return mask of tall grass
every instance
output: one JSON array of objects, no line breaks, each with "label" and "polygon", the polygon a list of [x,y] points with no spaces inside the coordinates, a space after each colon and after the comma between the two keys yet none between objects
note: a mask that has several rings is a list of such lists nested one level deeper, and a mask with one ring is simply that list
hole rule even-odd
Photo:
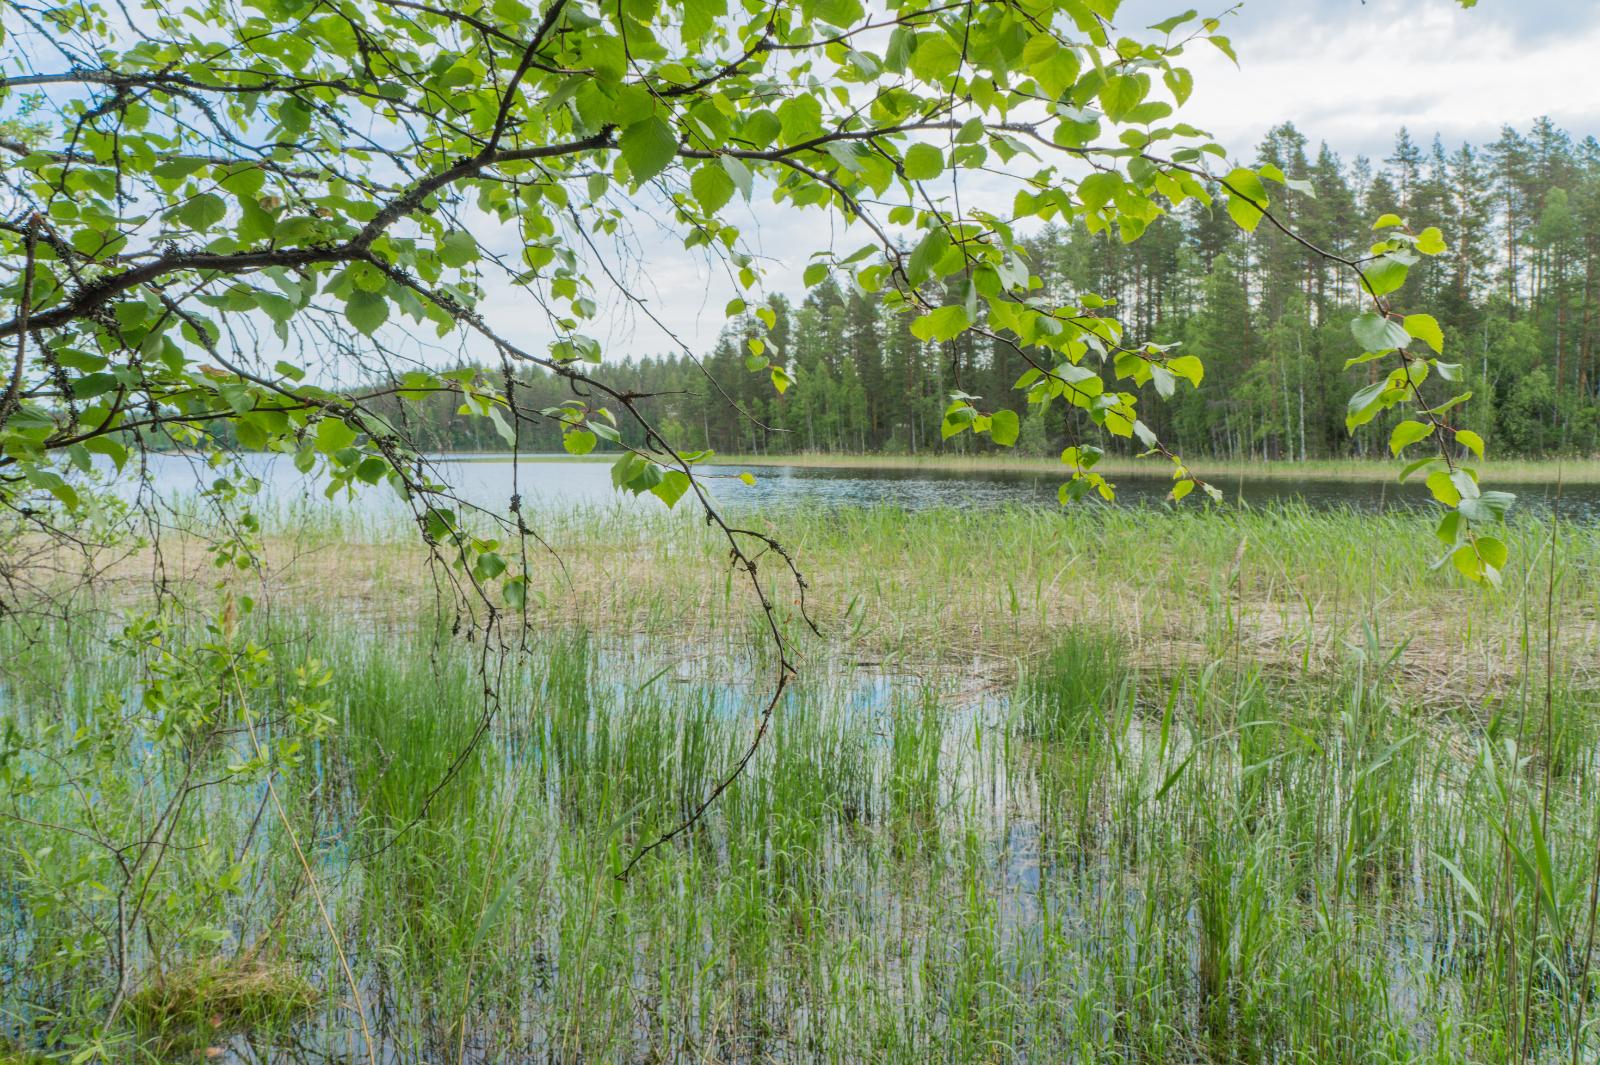
[{"label": "tall grass", "polygon": [[[1584,949],[1597,840],[1593,804],[1596,685],[1583,657],[1596,579],[1580,562],[1591,531],[1542,554],[1532,525],[1510,531],[1531,572],[1497,598],[1461,589],[1428,569],[1416,519],[1275,512],[1209,522],[1173,514],[905,516],[877,509],[779,521],[812,570],[831,642],[806,645],[801,680],[751,765],[696,827],[618,880],[631,852],[686,816],[749,742],[765,676],[738,591],[696,570],[713,550],[694,527],[662,519],[551,519],[554,544],[608,559],[607,582],[564,587],[519,655],[452,640],[418,591],[384,604],[354,597],[301,555],[325,594],[313,611],[284,596],[252,624],[260,644],[315,657],[329,670],[330,732],[281,783],[290,825],[259,817],[260,794],[223,792],[188,811],[161,877],[160,956],[140,955],[142,988],[162,973],[261,961],[329,992],[250,1026],[202,1031],[242,1060],[360,1059],[359,1027],[287,833],[301,841],[370,1013],[381,1060],[396,1062],[574,1061],[1129,1061],[1296,1062],[1592,1060],[1600,1041],[1576,1006],[1596,974]],[[6,752],[0,784],[4,1037],[70,1060],[92,1032],[125,1061],[157,1060],[172,1043],[133,1022],[99,1033],[106,968],[93,932],[109,905],[82,874],[95,847],[72,835],[102,810],[52,770],[131,798],[149,783],[136,751],[83,750],[75,728],[135,696],[137,680],[88,618],[4,633]],[[277,532],[347,550],[359,590],[399,579],[405,552],[314,527]],[[1562,568],[1547,728],[1538,611],[1538,586],[1552,560]]]},{"label": "tall grass", "polygon": [[[731,465],[783,465],[861,469],[900,469],[973,472],[996,471],[1026,471],[1059,474],[1062,468],[1056,457],[996,453],[963,455],[944,452],[910,455],[834,452],[787,453],[719,456],[718,462]],[[1388,459],[1320,459],[1300,461],[1266,461],[1190,456],[1190,466],[1215,484],[1225,485],[1235,477],[1249,479],[1393,481],[1396,470]],[[1585,458],[1543,459],[1498,458],[1485,469],[1488,475],[1501,482],[1586,484],[1600,482],[1600,458],[1590,456]],[[1164,471],[1147,461],[1113,455],[1101,461],[1099,469],[1107,473],[1164,476]]]}]

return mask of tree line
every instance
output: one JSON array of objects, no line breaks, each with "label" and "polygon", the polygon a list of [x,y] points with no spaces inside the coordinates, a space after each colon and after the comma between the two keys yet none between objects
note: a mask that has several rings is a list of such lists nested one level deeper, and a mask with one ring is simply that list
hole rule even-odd
[{"label": "tree line", "polygon": [[[1426,146],[1401,129],[1386,159],[1345,158],[1286,123],[1270,131],[1258,147],[1257,164],[1279,166],[1296,185],[1278,211],[1300,241],[1268,225],[1246,234],[1222,209],[1192,203],[1153,221],[1137,242],[1124,243],[1114,231],[1051,223],[1023,242],[1048,297],[1069,300],[1086,291],[1104,297],[1135,338],[1176,345],[1203,358],[1209,386],[1147,407],[1143,419],[1187,456],[1291,460],[1382,452],[1386,433],[1351,435],[1345,425],[1347,396],[1377,370],[1345,364],[1357,352],[1349,327],[1365,297],[1335,263],[1304,245],[1359,260],[1372,219],[1396,214],[1414,231],[1438,226],[1451,247],[1395,295],[1396,307],[1427,306],[1439,319],[1471,400],[1451,412],[1456,420],[1511,453],[1539,455],[1600,450],[1600,141],[1576,138],[1542,118],[1524,133],[1507,126],[1493,144],[1447,149],[1437,136]],[[994,445],[970,434],[942,443],[940,427],[950,393],[1003,398],[1028,366],[1016,348],[971,332],[944,344],[924,342],[877,298],[832,272],[818,277],[801,298],[771,297],[769,329],[747,316],[734,318],[711,352],[629,358],[613,367],[618,385],[638,394],[669,438],[727,453],[846,452],[922,453],[936,449],[987,450]],[[418,440],[444,450],[503,450],[508,442],[488,421],[456,414],[454,401],[444,397],[403,412]],[[1060,404],[1024,415],[1018,447],[1043,455],[1080,440],[1126,449],[1137,445],[1108,439],[1079,409]],[[519,402],[532,409],[575,399],[560,377],[540,372],[518,379]],[[561,450],[560,423],[527,421],[518,426],[518,447],[533,451]],[[767,364],[781,366],[794,383],[779,394],[770,383]]]}]

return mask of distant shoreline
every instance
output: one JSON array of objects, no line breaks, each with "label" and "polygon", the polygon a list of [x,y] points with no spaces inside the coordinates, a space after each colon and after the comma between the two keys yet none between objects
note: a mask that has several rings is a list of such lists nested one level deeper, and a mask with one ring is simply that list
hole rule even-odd
[{"label": "distant shoreline", "polygon": [[[1054,458],[987,455],[892,455],[849,453],[795,453],[787,454],[717,454],[708,464],[763,467],[780,466],[867,470],[924,470],[932,472],[1063,473],[1065,468]],[[1302,462],[1193,458],[1187,460],[1193,474],[1224,487],[1230,480],[1297,479],[1377,481],[1396,480],[1404,464],[1391,459],[1321,459]],[[1485,480],[1532,483],[1600,484],[1600,458],[1526,459],[1513,458],[1476,463]],[[1107,457],[1095,467],[1100,472],[1121,476],[1168,476],[1171,467],[1162,460]],[[598,452],[580,457],[557,453],[524,453],[519,458],[525,462],[574,461],[608,462],[616,452]],[[467,461],[509,460],[510,452],[457,452],[434,457]]]}]

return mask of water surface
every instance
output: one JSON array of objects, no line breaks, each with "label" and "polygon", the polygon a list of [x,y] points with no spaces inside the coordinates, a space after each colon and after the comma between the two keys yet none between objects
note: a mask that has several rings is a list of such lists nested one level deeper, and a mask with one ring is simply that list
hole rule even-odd
[{"label": "water surface", "polygon": [[[981,508],[1006,504],[1055,507],[1062,474],[1015,469],[854,468],[795,465],[756,466],[708,465],[700,468],[719,503],[732,508],[762,510],[799,506],[895,506],[916,510],[936,507]],[[559,506],[604,503],[620,498],[611,483],[609,462],[532,456],[517,463],[508,456],[441,456],[436,460],[438,474],[466,502],[502,512],[514,493],[529,505]],[[1350,508],[1370,512],[1398,509],[1435,509],[1435,505],[1420,482],[1404,485],[1381,479],[1242,477],[1235,475],[1218,479],[1227,503],[1254,506],[1300,502],[1316,509]],[[322,484],[299,472],[285,455],[248,455],[245,465],[266,483],[269,496],[281,502],[320,497]],[[158,492],[168,497],[188,492],[216,475],[190,456],[151,454],[148,465]],[[1163,475],[1110,476],[1117,489],[1116,506],[1164,502],[1173,482]],[[1565,519],[1591,523],[1600,518],[1600,484],[1566,485],[1561,488],[1561,513]],[[1555,484],[1492,480],[1492,488],[1517,494],[1519,508],[1547,513],[1556,494]],[[396,506],[395,496],[386,489],[376,489],[359,496],[360,506],[378,509]],[[743,483],[737,475],[748,470],[757,478],[754,486]],[[1103,506],[1094,498],[1072,506]],[[1197,492],[1185,505],[1203,505]]]}]

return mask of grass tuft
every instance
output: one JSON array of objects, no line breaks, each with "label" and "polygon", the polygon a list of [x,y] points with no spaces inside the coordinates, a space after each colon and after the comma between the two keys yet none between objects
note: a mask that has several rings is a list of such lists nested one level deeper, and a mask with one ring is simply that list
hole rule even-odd
[{"label": "grass tuft", "polygon": [[1026,695],[1023,723],[1025,733],[1036,739],[1059,740],[1081,739],[1085,731],[1110,713],[1125,696],[1125,688],[1130,683],[1129,659],[1125,642],[1114,634],[1085,627],[1073,627],[1062,634],[1044,658],[1025,675],[1024,687]]},{"label": "grass tuft", "polygon": [[292,966],[252,960],[242,961],[213,958],[195,962],[151,980],[128,998],[128,1017],[142,1030],[167,1033],[175,1030],[214,1034],[287,1021],[316,1005],[321,995]]}]

